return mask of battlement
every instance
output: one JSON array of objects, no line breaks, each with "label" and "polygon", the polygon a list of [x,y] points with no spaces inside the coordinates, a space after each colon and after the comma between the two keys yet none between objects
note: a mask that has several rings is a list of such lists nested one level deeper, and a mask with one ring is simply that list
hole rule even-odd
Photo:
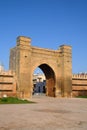
[{"label": "battlement", "polygon": [[31,38],[23,36],[19,36],[18,38],[17,36],[17,46],[20,45],[26,45],[27,46],[31,45]]},{"label": "battlement", "polygon": [[1,75],[4,76],[8,76],[6,75],[10,76],[16,74],[12,71],[10,70],[8,71],[1,71],[0,73],[0,77]]},{"label": "battlement", "polygon": [[80,74],[72,74],[72,79],[87,79],[87,73],[82,73]]}]

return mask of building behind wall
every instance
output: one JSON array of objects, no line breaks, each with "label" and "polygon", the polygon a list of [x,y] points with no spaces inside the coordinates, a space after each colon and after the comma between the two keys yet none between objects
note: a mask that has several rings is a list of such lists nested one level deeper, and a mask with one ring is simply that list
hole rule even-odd
[{"label": "building behind wall", "polygon": [[33,94],[39,94],[46,93],[46,80],[44,74],[39,74],[41,73],[37,74],[34,74],[33,77]]},{"label": "building behind wall", "polygon": [[3,67],[2,63],[0,63],[0,71],[1,73],[4,69],[4,65]]}]

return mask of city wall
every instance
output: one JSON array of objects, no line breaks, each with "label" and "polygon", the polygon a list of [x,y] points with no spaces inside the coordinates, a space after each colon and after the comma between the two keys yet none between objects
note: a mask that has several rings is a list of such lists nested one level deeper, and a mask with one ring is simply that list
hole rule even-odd
[{"label": "city wall", "polygon": [[84,95],[85,96],[86,95],[87,97],[87,74],[83,73],[79,74],[73,74],[72,77],[72,96],[77,96]]},{"label": "city wall", "polygon": [[4,71],[4,70],[0,72],[0,97],[9,96],[16,96],[17,92],[16,93],[17,87],[17,85],[15,73],[14,73],[10,71]]},{"label": "city wall", "polygon": [[[17,80],[15,75],[16,74],[10,71],[1,71],[0,74],[0,97],[3,97],[4,95],[11,96],[18,96],[19,92],[18,94],[17,87]],[[81,95],[84,96],[86,95],[87,97],[87,74],[83,74],[85,73],[81,74],[72,74],[72,97],[81,96]],[[35,79],[34,85],[35,84],[37,83],[35,82],[39,82],[38,78],[38,76],[40,80],[42,83],[44,79],[45,81],[45,77],[41,74],[40,75],[36,75],[32,78]],[[23,97],[22,92],[21,93],[21,97]]]},{"label": "city wall", "polygon": [[46,77],[47,92],[47,96],[58,97],[69,97],[81,95],[87,95],[87,74],[72,74],[72,50],[71,46],[64,45],[60,46],[58,50],[52,50],[40,48],[35,47],[31,46],[31,39],[27,37],[21,36],[17,38],[17,42],[15,47],[13,48],[11,48],[10,53],[9,71],[8,72],[2,71],[0,73],[0,94],[1,96],[5,94],[7,94],[7,96],[16,95],[22,95],[19,97],[24,98],[29,98],[32,96],[33,84],[33,74],[34,70],[38,67],[43,71]]}]

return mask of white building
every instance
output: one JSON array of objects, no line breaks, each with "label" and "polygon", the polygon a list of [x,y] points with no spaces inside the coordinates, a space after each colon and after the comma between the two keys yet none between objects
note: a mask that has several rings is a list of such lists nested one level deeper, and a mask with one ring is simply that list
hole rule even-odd
[{"label": "white building", "polygon": [[34,74],[33,76],[33,80],[34,90],[33,88],[34,93],[45,93],[46,89],[45,91],[46,87],[45,89],[46,85],[46,79],[44,74]]},{"label": "white building", "polygon": [[4,71],[4,67],[0,62],[0,72]]}]

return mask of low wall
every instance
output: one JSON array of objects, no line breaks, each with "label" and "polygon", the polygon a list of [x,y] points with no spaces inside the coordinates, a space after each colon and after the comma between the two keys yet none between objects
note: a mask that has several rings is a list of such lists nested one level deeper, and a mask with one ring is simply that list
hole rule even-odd
[{"label": "low wall", "polygon": [[16,87],[16,81],[15,74],[13,72],[9,71],[3,71],[1,72],[0,73],[0,97],[9,96],[15,96],[16,94],[16,89],[17,85]]},{"label": "low wall", "polygon": [[[18,96],[22,98],[23,98],[23,92],[17,92],[17,82],[16,78],[15,73],[14,73],[10,71],[4,71],[0,72],[0,97],[3,97],[4,95],[11,96]],[[87,74],[73,74],[72,77],[72,96],[74,97],[76,96],[87,95]],[[42,77],[43,79],[43,76]]]},{"label": "low wall", "polygon": [[72,77],[72,96],[85,96],[86,95],[87,97],[87,74],[81,73],[83,74],[73,74]]}]

